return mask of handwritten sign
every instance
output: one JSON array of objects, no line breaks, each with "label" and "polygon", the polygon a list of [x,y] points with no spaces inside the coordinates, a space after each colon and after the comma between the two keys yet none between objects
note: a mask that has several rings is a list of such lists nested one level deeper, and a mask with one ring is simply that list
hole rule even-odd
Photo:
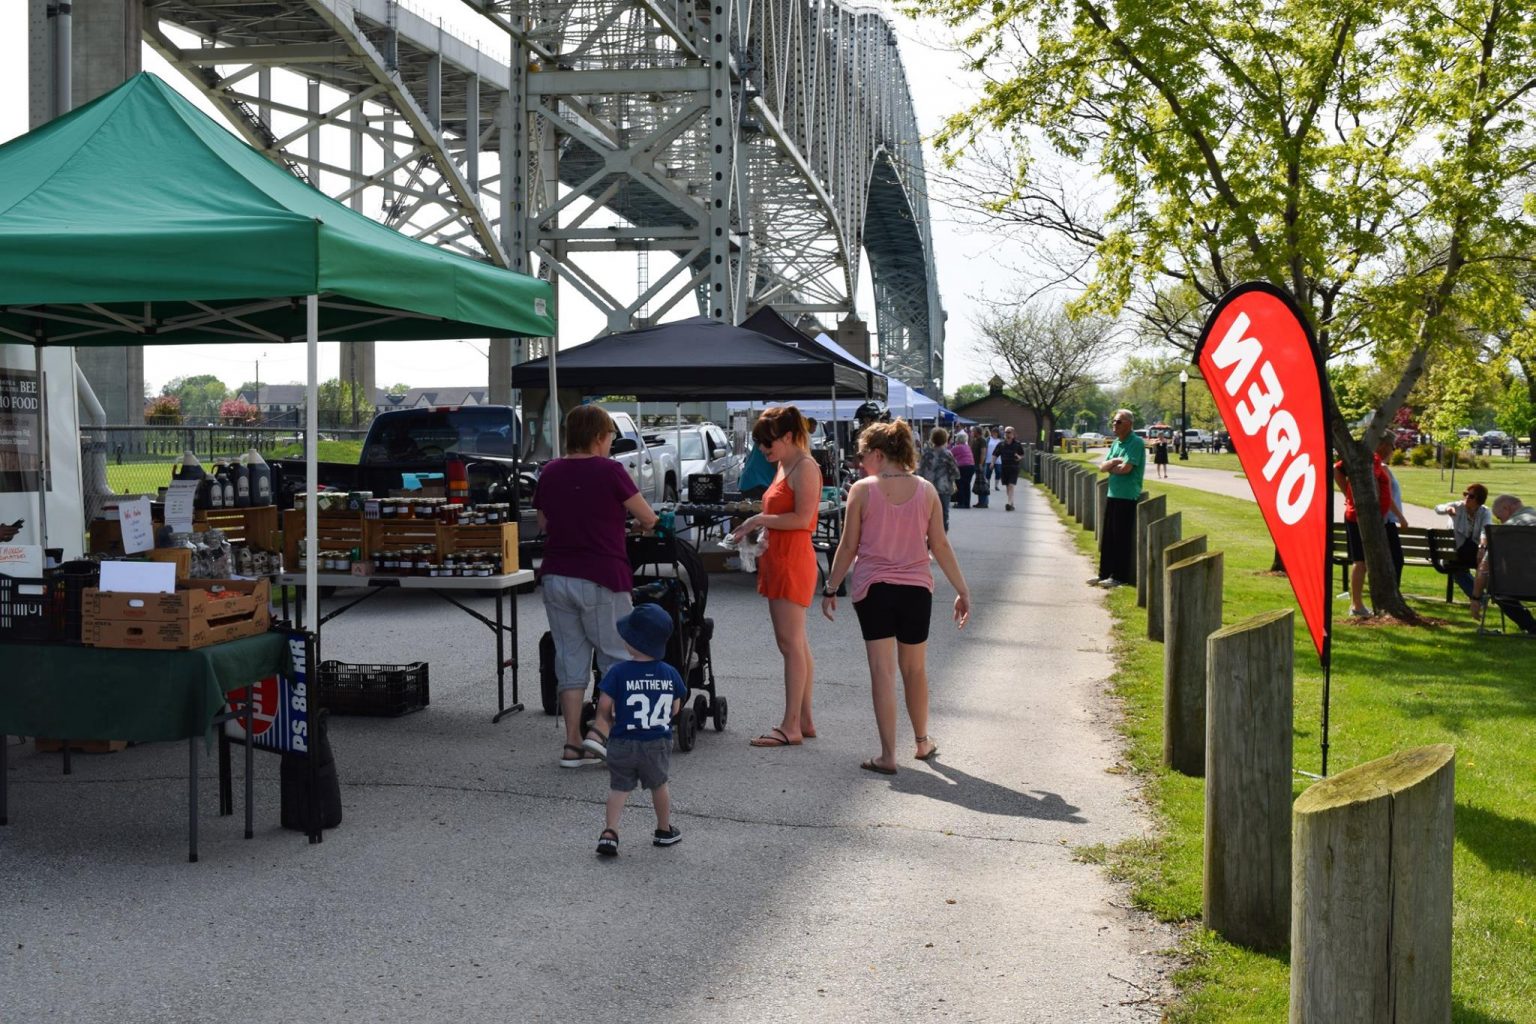
[{"label": "handwritten sign", "polygon": [[32,545],[0,545],[0,572],[13,577],[24,577],[35,578],[42,576],[43,562],[43,547]]},{"label": "handwritten sign", "polygon": [[136,500],[120,504],[120,522],[124,551],[129,554],[153,549],[154,545],[154,530],[151,514],[150,502],[148,498],[140,498]]},{"label": "handwritten sign", "polygon": [[200,481],[192,480],[172,480],[165,496],[165,521],[175,533],[192,533],[194,514],[194,503]]}]

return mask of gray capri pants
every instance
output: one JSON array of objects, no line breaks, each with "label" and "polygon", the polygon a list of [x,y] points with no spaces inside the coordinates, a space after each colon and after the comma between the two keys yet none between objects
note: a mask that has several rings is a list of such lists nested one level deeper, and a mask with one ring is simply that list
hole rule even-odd
[{"label": "gray capri pants", "polygon": [[587,579],[546,574],[542,580],[542,595],[556,654],[557,690],[586,689],[589,684],[592,659],[595,650],[599,672],[604,672],[615,663],[629,658],[627,649],[616,628],[617,620],[632,610],[630,593],[617,593]]}]

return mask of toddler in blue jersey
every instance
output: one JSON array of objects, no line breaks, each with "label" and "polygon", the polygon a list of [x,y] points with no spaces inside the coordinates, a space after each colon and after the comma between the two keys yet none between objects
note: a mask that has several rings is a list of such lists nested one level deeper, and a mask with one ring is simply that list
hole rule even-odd
[{"label": "toddler in blue jersey", "polygon": [[629,793],[639,784],[651,792],[657,820],[653,845],[670,846],[681,840],[680,831],[670,823],[670,794],[667,786],[672,742],[671,722],[686,700],[687,687],[678,670],[663,660],[672,627],[671,618],[656,604],[641,604],[616,624],[631,657],[612,666],[598,685],[597,728],[599,737],[606,735],[606,747],[600,738],[590,737],[582,745],[606,758],[610,774],[610,791],[606,806],[606,826],[600,837],[597,853],[608,858],[618,854],[618,826]]}]

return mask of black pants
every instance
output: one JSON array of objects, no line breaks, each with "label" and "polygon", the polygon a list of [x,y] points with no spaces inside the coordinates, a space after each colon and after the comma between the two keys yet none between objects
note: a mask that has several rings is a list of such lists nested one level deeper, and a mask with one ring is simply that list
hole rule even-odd
[{"label": "black pants", "polygon": [[1518,601],[1513,599],[1500,599],[1495,602],[1509,620],[1518,628],[1524,632],[1531,634],[1536,634],[1536,617]]},{"label": "black pants", "polygon": [[955,493],[955,504],[957,508],[967,509],[971,508],[972,486],[976,469],[975,465],[964,465],[959,467],[960,471],[959,486]]},{"label": "black pants", "polygon": [[1400,587],[1405,560],[1400,535],[1400,530],[1398,524],[1387,522],[1385,525],[1391,558],[1394,567],[1396,580]]},{"label": "black pants", "polygon": [[1134,544],[1137,500],[1109,497],[1105,503],[1099,565],[1099,578],[1111,577],[1122,583],[1135,583]]}]

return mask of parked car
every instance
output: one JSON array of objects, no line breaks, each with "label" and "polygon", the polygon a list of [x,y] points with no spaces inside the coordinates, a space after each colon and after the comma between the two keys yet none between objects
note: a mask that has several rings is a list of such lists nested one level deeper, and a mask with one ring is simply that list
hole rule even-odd
[{"label": "parked car", "polygon": [[670,443],[644,436],[629,414],[608,408],[609,415],[613,419],[617,433],[610,450],[611,457],[623,464],[642,495],[653,505],[663,502],[677,502],[679,492],[679,475],[676,448]]},{"label": "parked car", "polygon": [[1211,447],[1213,438],[1210,432],[1196,428],[1186,428],[1183,433],[1186,450],[1204,450]]},{"label": "parked car", "polygon": [[723,490],[736,491],[744,460],[743,455],[733,453],[724,429],[713,423],[685,424],[680,428],[660,428],[647,433],[647,439],[669,443],[679,451],[678,477],[681,482],[681,495],[686,502],[694,500],[689,487],[690,477],[696,474],[720,474],[723,478]]},{"label": "parked car", "polygon": [[1094,446],[1105,443],[1110,439],[1098,432],[1088,431],[1079,435],[1078,439],[1087,445]]}]

